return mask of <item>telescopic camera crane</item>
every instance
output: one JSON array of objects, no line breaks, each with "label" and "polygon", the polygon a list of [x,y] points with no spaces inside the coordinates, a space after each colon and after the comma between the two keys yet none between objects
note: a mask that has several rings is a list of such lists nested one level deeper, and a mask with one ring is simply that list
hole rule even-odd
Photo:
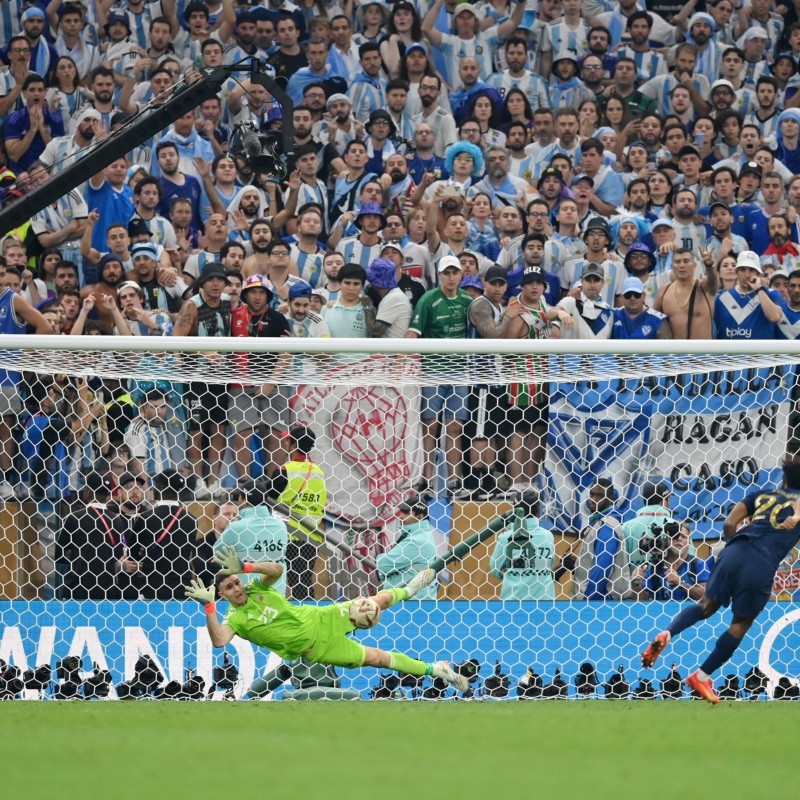
[{"label": "telescopic camera crane", "polygon": [[[113,131],[102,141],[86,148],[76,157],[70,157],[70,164],[50,178],[0,209],[0,232],[13,230],[32,218],[37,213],[89,179],[111,163],[166,129],[178,118],[218,94],[227,80],[235,73],[250,72],[250,82],[263,86],[282,108],[282,129],[277,132],[264,133],[247,124],[235,126],[230,145],[231,156],[246,161],[254,176],[265,175],[270,179],[281,181],[288,175],[287,163],[293,154],[294,134],[292,123],[293,103],[285,91],[268,73],[269,67],[263,60],[251,57],[235,64],[197,70],[194,81],[178,83],[170,92],[158,96],[118,129]],[[25,186],[16,186],[24,192]]]}]

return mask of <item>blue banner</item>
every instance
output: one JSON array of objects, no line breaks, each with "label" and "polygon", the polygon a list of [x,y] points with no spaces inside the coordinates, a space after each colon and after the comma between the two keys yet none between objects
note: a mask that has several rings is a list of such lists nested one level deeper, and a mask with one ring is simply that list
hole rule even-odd
[{"label": "blue banner", "polygon": [[[672,643],[653,672],[640,669],[639,655],[654,634],[664,628],[681,606],[673,603],[599,603],[471,602],[424,601],[404,603],[382,614],[380,623],[373,631],[357,633],[364,644],[408,653],[427,661],[447,659],[457,663],[474,657],[482,664],[481,677],[489,676],[497,660],[512,677],[512,688],[530,667],[548,683],[560,667],[574,695],[574,678],[582,662],[591,661],[603,682],[621,665],[633,685],[641,677],[663,679],[674,662],[684,677],[698,666],[730,622],[726,612],[685,632]],[[201,608],[193,604],[174,602],[48,602],[0,601],[0,658],[23,669],[56,662],[67,655],[81,656],[85,670],[90,670],[93,662],[111,671],[115,684],[132,677],[134,664],[142,653],[155,657],[167,680],[185,680],[184,669],[195,669],[209,684],[213,667],[222,663],[222,650],[211,651]],[[785,603],[770,603],[733,658],[716,677],[734,673],[742,679],[749,668],[759,666],[771,680],[800,674],[800,611]],[[240,694],[256,678],[281,662],[278,658],[237,638],[226,649],[241,672]],[[375,669],[353,671],[339,670],[343,686],[365,692],[378,681]]]},{"label": "blue banner", "polygon": [[[671,506],[677,519],[692,521],[695,534],[719,536],[721,522],[734,504],[753,488],[776,485],[780,480],[779,464],[785,455],[796,379],[795,366],[779,366],[741,370],[557,384],[552,387],[545,479],[551,501],[546,516],[558,529],[579,528],[585,524],[585,501],[590,487],[599,476],[612,478],[620,496],[615,509],[627,519],[641,504],[641,487],[647,479],[668,479],[673,487]],[[669,362],[673,357],[642,359],[642,372],[658,369],[658,361]],[[615,373],[615,359],[607,356],[606,372]],[[581,356],[567,357],[575,360],[574,374],[581,374]]]}]

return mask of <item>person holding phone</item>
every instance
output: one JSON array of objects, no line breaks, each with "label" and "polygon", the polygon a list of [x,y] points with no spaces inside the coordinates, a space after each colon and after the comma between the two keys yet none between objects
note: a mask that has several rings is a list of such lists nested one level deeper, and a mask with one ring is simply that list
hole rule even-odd
[{"label": "person holding phone", "polygon": [[748,250],[738,254],[736,265],[736,283],[733,288],[720,293],[716,298],[714,316],[717,339],[732,339],[765,340],[774,338],[776,325],[782,318],[781,304],[782,298],[777,291],[768,289],[762,285],[761,277],[763,272],[759,257],[755,252]]}]

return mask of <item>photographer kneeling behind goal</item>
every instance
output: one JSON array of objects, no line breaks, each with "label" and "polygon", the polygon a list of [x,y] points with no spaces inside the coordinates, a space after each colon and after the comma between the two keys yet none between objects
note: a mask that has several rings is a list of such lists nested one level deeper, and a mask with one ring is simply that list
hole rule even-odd
[{"label": "photographer kneeling behind goal", "polygon": [[654,523],[650,534],[642,537],[639,547],[647,553],[647,563],[639,566],[633,573],[632,588],[636,599],[643,600],[675,601],[698,600],[703,597],[705,584],[709,576],[709,571],[704,561],[690,555],[690,532],[688,524],[670,520],[660,525]]},{"label": "photographer kneeling behind goal", "polygon": [[493,575],[502,580],[500,599],[505,600],[556,600],[556,577],[554,572],[555,546],[553,533],[539,524],[540,503],[536,491],[529,490],[519,494],[515,502],[515,515],[506,529],[498,535],[495,547],[490,559],[490,568]]}]

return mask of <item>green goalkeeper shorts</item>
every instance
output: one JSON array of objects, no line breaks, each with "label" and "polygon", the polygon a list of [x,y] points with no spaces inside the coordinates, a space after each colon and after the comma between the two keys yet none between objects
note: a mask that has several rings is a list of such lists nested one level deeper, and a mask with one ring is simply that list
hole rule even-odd
[{"label": "green goalkeeper shorts", "polygon": [[308,660],[318,663],[349,668],[358,668],[363,666],[366,656],[366,649],[363,645],[346,635],[356,629],[349,617],[348,610],[350,603],[340,603],[319,609],[318,635],[312,647],[305,655]]}]

